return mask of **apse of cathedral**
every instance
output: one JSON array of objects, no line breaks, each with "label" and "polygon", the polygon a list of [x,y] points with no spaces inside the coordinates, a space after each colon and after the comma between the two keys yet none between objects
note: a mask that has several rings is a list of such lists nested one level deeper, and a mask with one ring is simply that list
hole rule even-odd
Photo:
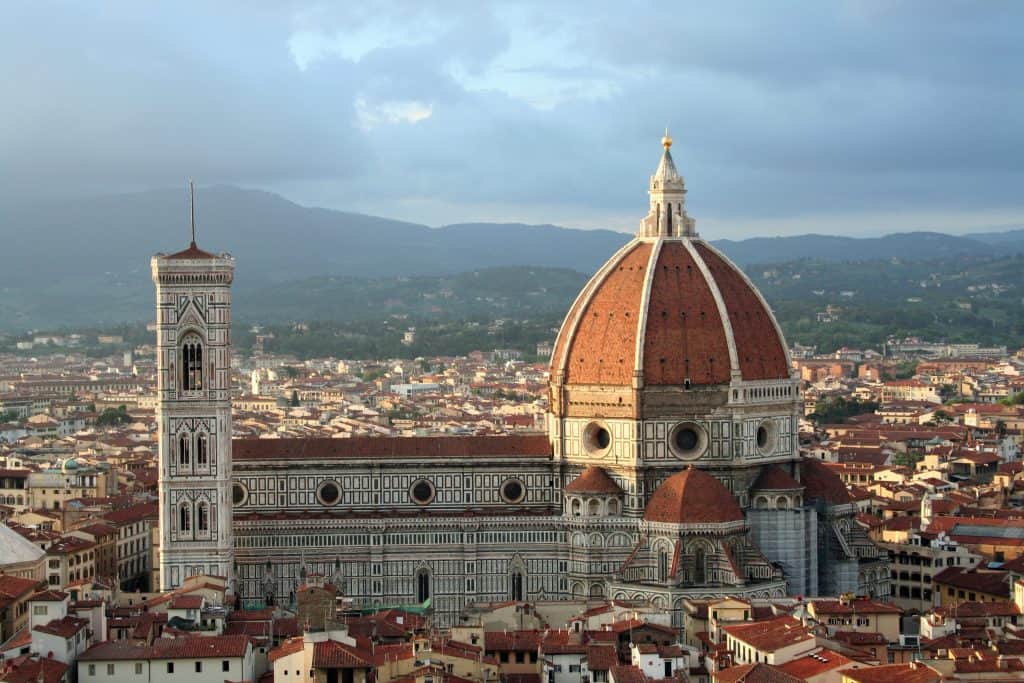
[{"label": "apse of cathedral", "polygon": [[766,302],[744,273],[697,233],[695,221],[686,213],[686,186],[674,163],[666,133],[661,160],[649,183],[649,210],[636,235],[599,269],[572,304],[558,335],[551,360],[548,435],[232,440],[230,394],[231,255],[209,253],[197,247],[152,258],[158,325],[161,586],[169,590],[197,572],[228,576],[243,604],[292,604],[298,587],[316,575],[360,606],[430,604],[437,625],[455,624],[461,609],[473,602],[553,600],[590,597],[650,600],[682,624],[682,601],[691,598],[857,594],[888,598],[889,568],[854,519],[857,510],[841,481],[815,460],[800,458],[797,432],[802,403],[782,333]]}]

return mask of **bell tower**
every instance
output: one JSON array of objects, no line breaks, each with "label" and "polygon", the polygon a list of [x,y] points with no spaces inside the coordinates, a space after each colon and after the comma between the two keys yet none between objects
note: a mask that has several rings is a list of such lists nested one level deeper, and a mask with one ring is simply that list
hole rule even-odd
[{"label": "bell tower", "polygon": [[180,586],[187,577],[201,573],[227,577],[229,587],[233,586],[233,545],[231,489],[232,461],[231,453],[230,354],[231,290],[235,260],[228,254],[215,255],[197,248],[193,213],[193,240],[187,249],[170,255],[158,254],[151,259],[152,275],[156,288],[160,534],[160,588],[165,591]]}]

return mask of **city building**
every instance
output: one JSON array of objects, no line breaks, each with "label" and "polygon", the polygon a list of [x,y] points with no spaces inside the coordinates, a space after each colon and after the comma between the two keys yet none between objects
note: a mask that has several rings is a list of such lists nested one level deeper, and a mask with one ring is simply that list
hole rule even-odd
[{"label": "city building", "polygon": [[467,603],[596,597],[649,600],[682,626],[684,600],[724,597],[761,598],[853,592],[886,599],[890,570],[855,519],[857,509],[840,480],[817,461],[801,459],[797,448],[802,399],[783,336],[768,306],[743,272],[699,236],[685,208],[686,188],[670,154],[671,138],[664,137],[662,158],[649,184],[650,206],[637,234],[592,277],[567,314],[552,350],[547,434],[476,437],[232,439],[229,324],[234,258],[205,252],[193,242],[185,251],[152,258],[157,293],[160,538],[160,586],[171,590],[198,572],[227,577],[244,604],[295,603],[297,591],[311,574],[323,577],[358,604],[430,604],[439,625],[452,625]]}]

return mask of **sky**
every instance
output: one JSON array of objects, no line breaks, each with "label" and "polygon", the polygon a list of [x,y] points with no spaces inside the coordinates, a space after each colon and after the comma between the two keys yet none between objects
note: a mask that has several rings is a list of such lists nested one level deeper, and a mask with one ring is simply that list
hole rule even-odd
[{"label": "sky", "polygon": [[429,2],[320,2],[58,2],[16,0],[0,8],[0,203],[185,185],[190,176],[200,185],[228,184],[275,191],[300,204],[373,214],[433,225],[474,221],[546,223],[633,232],[647,208],[647,182],[659,159],[662,130],[670,128],[676,164],[688,183],[688,210],[708,238],[807,233],[866,235],[921,229],[963,232],[1024,226],[1024,87],[1024,2],[837,0],[738,2]]}]

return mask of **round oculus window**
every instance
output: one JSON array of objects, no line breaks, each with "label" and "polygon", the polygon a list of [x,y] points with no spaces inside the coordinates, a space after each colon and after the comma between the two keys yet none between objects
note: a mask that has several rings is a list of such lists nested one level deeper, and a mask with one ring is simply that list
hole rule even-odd
[{"label": "round oculus window", "polygon": [[610,448],[612,441],[611,434],[606,425],[592,421],[584,430],[583,435],[583,444],[586,451],[592,454],[603,454]]},{"label": "round oculus window", "polygon": [[757,448],[761,453],[769,453],[774,449],[775,433],[774,424],[767,420],[759,425],[756,431],[756,435],[755,439]]},{"label": "round oculus window", "polygon": [[419,479],[413,483],[410,489],[410,495],[414,503],[421,505],[426,505],[432,502],[436,493],[434,485],[428,479]]},{"label": "round oculus window", "polygon": [[512,504],[519,503],[525,498],[526,492],[525,487],[521,481],[517,479],[509,479],[502,483],[500,491],[501,496],[505,502]]},{"label": "round oculus window", "polygon": [[332,506],[337,504],[341,498],[341,490],[340,485],[333,481],[324,481],[318,488],[316,493],[318,501],[325,506]]},{"label": "round oculus window", "polygon": [[706,434],[702,427],[693,423],[680,423],[669,434],[669,449],[678,457],[689,459],[698,458],[706,448]]},{"label": "round oculus window", "polygon": [[238,506],[243,504],[246,502],[248,495],[248,489],[242,484],[236,482],[232,484],[232,501],[233,505]]}]

